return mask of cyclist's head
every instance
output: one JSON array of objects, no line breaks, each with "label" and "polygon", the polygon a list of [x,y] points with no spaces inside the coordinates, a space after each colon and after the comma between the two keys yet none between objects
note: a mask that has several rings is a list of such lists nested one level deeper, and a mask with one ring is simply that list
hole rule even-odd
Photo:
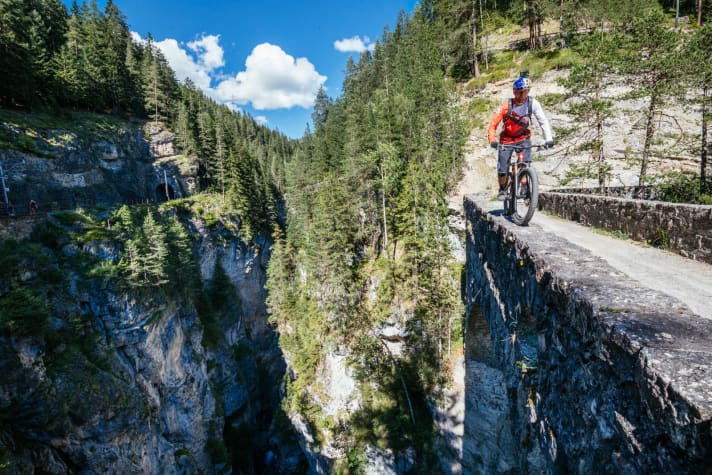
[{"label": "cyclist's head", "polygon": [[527,77],[520,77],[516,79],[513,85],[513,89],[516,91],[523,90],[529,90],[530,88],[530,79]]}]

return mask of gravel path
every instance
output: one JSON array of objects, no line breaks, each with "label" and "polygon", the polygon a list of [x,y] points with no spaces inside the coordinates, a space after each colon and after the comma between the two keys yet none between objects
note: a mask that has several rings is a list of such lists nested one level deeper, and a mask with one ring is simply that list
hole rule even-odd
[{"label": "gravel path", "polygon": [[553,233],[589,250],[593,254],[604,259],[613,267],[649,288],[654,289],[676,298],[689,306],[692,311],[705,318],[712,319],[712,265],[699,262],[659,249],[650,247],[628,240],[618,239],[593,232],[590,228],[568,221],[541,213],[536,213],[529,226],[540,227],[543,231]]}]

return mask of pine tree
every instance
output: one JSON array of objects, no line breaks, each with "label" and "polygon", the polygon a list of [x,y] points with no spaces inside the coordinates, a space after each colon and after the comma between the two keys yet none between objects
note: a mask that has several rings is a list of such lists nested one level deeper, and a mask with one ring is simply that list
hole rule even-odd
[{"label": "pine tree", "polygon": [[700,194],[712,194],[712,186],[708,177],[707,169],[710,149],[709,128],[710,119],[712,115],[712,54],[712,26],[708,24],[696,31],[690,42],[690,54],[686,63],[686,69],[692,87],[701,93],[697,97],[700,109],[701,122],[700,145]]},{"label": "pine tree", "polygon": [[129,58],[127,58],[127,45],[131,44],[128,28],[124,17],[112,0],[108,0],[105,8],[103,21],[104,49],[103,58],[104,62],[102,73],[104,77],[103,83],[107,103],[114,113],[124,112],[130,109],[132,100],[131,94],[137,92],[132,84],[132,71],[128,68]]},{"label": "pine tree", "polygon": [[140,64],[141,50],[130,36],[126,39],[125,63],[128,83],[127,98],[127,105],[130,112],[141,117],[145,115],[144,103],[143,99],[144,95]]},{"label": "pine tree", "polygon": [[142,262],[145,282],[149,285],[156,286],[161,286],[169,282],[167,269],[168,247],[166,239],[166,235],[162,227],[156,220],[150,210],[146,213],[141,230],[144,236],[146,247],[140,258]]},{"label": "pine tree", "polygon": [[583,127],[584,141],[580,144],[580,148],[589,149],[591,153],[591,165],[577,166],[570,166],[566,177],[597,178],[599,186],[604,186],[610,177],[611,166],[607,164],[604,152],[604,123],[612,114],[612,101],[604,96],[603,92],[610,69],[613,62],[614,47],[611,43],[611,37],[602,31],[597,30],[584,37],[580,38],[573,48],[579,53],[581,60],[572,66],[567,77],[562,83],[577,100],[572,103],[569,112]]},{"label": "pine tree", "polygon": [[84,20],[76,0],[73,0],[71,7],[71,14],[67,22],[66,42],[54,59],[55,64],[54,69],[58,80],[64,93],[60,93],[61,102],[76,107],[88,102],[88,93],[83,66],[82,58],[85,42]]},{"label": "pine tree", "polygon": [[149,117],[157,123],[163,120],[170,120],[175,114],[173,109],[178,91],[178,85],[174,74],[163,55],[155,45],[153,39],[149,33],[142,55],[143,57],[141,66],[142,72],[142,87],[145,95],[144,100],[145,108]]},{"label": "pine tree", "polygon": [[66,8],[57,0],[0,0],[0,69],[3,73],[3,82],[0,86],[0,104],[27,106],[28,107],[52,104],[56,87],[53,81],[52,59],[60,48],[66,27]]},{"label": "pine tree", "polygon": [[240,214],[242,225],[242,229],[248,241],[252,239],[253,233],[258,230],[254,225],[254,221],[260,218],[252,212],[258,207],[254,204],[258,197],[257,184],[254,178],[254,163],[244,144],[238,144],[236,147],[228,156],[226,164],[226,181],[228,189],[228,197],[233,207]]},{"label": "pine tree", "polygon": [[225,201],[225,162],[228,151],[223,122],[219,120],[215,128],[215,152],[216,166],[219,179],[219,188],[224,203]]},{"label": "pine tree", "polygon": [[216,149],[215,125],[213,117],[208,108],[204,105],[202,110],[197,114],[198,146],[198,153],[206,173],[206,177],[210,186],[219,188],[220,184],[220,173],[215,155]]},{"label": "pine tree", "polygon": [[679,33],[665,26],[665,17],[659,9],[653,9],[633,21],[625,49],[626,53],[619,64],[619,70],[633,78],[632,85],[639,94],[648,97],[645,120],[645,132],[644,145],[640,162],[639,182],[642,186],[647,180],[648,168],[653,151],[653,145],[658,121],[664,113],[664,107],[668,99],[678,93],[682,84],[682,61],[678,50],[681,40]]},{"label": "pine tree", "polygon": [[175,215],[168,217],[166,233],[167,234],[166,241],[168,244],[168,263],[166,267],[173,288],[180,290],[186,300],[193,298],[197,294],[200,283],[200,274],[193,256],[192,245],[188,232],[177,217]]},{"label": "pine tree", "polygon": [[105,25],[104,15],[100,10],[95,0],[90,0],[88,6],[82,4],[82,16],[83,42],[81,46],[81,71],[83,75],[84,86],[87,96],[85,106],[97,111],[103,111],[110,107],[108,99],[108,91],[106,71],[108,68],[106,55],[107,43],[107,37],[104,29]]}]

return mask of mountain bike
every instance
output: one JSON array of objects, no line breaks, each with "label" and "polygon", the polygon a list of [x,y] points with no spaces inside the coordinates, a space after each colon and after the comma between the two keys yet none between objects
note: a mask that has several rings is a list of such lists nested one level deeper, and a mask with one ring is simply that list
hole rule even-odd
[{"label": "mountain bike", "polygon": [[510,158],[505,185],[506,196],[504,202],[503,214],[510,217],[515,224],[522,226],[526,225],[531,220],[538,205],[538,177],[530,162],[524,162],[524,150],[545,148],[543,144],[536,144],[525,146],[513,144],[514,145],[500,145],[499,150],[513,150],[516,154],[518,160],[514,161]]}]

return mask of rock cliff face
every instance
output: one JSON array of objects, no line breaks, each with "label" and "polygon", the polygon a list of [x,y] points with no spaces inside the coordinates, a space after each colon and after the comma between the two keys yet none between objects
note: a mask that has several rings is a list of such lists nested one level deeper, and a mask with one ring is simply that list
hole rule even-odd
[{"label": "rock cliff face", "polygon": [[[68,240],[53,246],[44,241],[37,251],[57,275],[45,290],[50,308],[48,327],[17,333],[0,324],[0,469],[16,473],[143,473],[161,474],[196,473],[261,473],[268,468],[276,473],[289,473],[303,461],[298,445],[292,442],[288,424],[280,424],[278,413],[282,377],[285,368],[275,335],[267,323],[264,283],[270,240],[259,236],[247,244],[238,234],[223,229],[217,234],[198,218],[187,219],[202,283],[211,281],[218,263],[231,283],[239,305],[218,320],[215,341],[206,339],[206,327],[195,305],[174,292],[119,288],[109,280],[89,276],[77,263],[87,256],[108,261],[116,260],[121,244],[103,239],[78,245]],[[61,208],[100,203],[112,206],[131,200],[158,200],[167,176],[176,178],[168,183],[177,194],[186,193],[193,180],[178,158],[161,156],[176,151],[165,130],[146,128],[148,140],[139,127],[122,129],[114,142],[93,137],[80,139],[71,133],[56,131],[54,135],[66,139],[63,147],[39,140],[35,153],[4,150],[4,167],[14,170],[13,197],[37,198]],[[15,276],[0,271],[0,299],[12,289],[12,281],[30,282],[44,271],[33,258],[22,260]],[[36,235],[49,236],[54,218],[33,220]]]},{"label": "rock cliff face", "polygon": [[604,261],[554,235],[515,225],[488,215],[492,205],[485,195],[468,195],[465,204],[468,223],[466,281],[467,325],[466,342],[467,390],[463,466],[468,473],[703,473],[710,467],[712,435],[709,374],[712,325],[675,298],[649,289],[615,270]]},{"label": "rock cliff face", "polygon": [[200,266],[209,280],[218,259],[241,296],[241,310],[220,323],[226,342],[209,349],[203,343],[203,328],[195,308],[156,294],[124,292],[102,287],[99,281],[87,287],[72,278],[66,296],[53,304],[53,325],[66,326],[77,320],[87,322],[85,347],[73,348],[61,344],[51,349],[45,340],[7,335],[0,336],[0,362],[3,374],[0,390],[1,438],[7,463],[19,473],[33,473],[40,469],[53,473],[69,473],[82,470],[92,473],[204,473],[229,472],[231,461],[224,457],[226,427],[250,428],[256,439],[249,442],[251,452],[266,452],[267,436],[259,440],[257,433],[269,433],[269,427],[260,427],[260,419],[272,415],[278,396],[278,383],[284,369],[274,335],[266,324],[263,287],[268,241],[249,248],[236,238],[218,247],[199,228]]},{"label": "rock cliff face", "polygon": [[2,165],[6,175],[6,184],[10,189],[9,198],[18,214],[27,214],[30,200],[36,200],[40,211],[122,203],[165,201],[167,192],[170,198],[185,196],[197,189],[194,166],[183,164],[174,143],[175,136],[158,124],[146,124],[139,122],[120,122],[104,125],[101,131],[75,131],[48,129],[31,130],[0,122],[1,131],[13,141],[22,145],[2,150]]}]

